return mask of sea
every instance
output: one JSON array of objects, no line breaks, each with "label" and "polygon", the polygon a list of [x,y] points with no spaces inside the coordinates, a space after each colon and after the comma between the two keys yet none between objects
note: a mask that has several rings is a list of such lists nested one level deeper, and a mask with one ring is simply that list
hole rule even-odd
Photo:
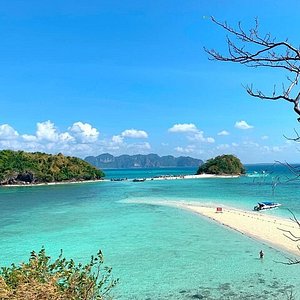
[{"label": "sea", "polygon": [[[198,168],[175,168],[104,170],[107,180],[103,182],[25,187],[0,187],[0,266],[6,266],[28,260],[31,250],[39,251],[43,246],[51,257],[57,258],[62,248],[65,256],[79,262],[87,262],[92,254],[96,254],[100,248],[104,254],[105,265],[112,267],[113,278],[119,278],[119,284],[110,292],[114,299],[130,300],[135,299],[151,300],[166,299],[288,299],[292,293],[295,299],[300,299],[300,264],[291,265],[287,263],[293,256],[213,222],[194,213],[165,205],[168,201],[191,202],[207,205],[235,207],[251,211],[258,201],[273,201],[283,204],[280,208],[260,213],[289,218],[294,215],[300,219],[300,201],[299,174],[297,166],[288,166],[277,164],[246,165],[248,175],[235,178],[224,178],[157,180],[149,180],[141,182],[132,182],[133,178],[153,178],[157,176],[194,174]],[[263,260],[259,259],[259,250],[264,250],[265,256]]]}]

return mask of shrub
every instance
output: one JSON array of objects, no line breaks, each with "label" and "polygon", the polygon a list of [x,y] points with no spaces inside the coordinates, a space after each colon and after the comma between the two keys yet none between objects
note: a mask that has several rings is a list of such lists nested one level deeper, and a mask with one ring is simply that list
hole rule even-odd
[{"label": "shrub", "polygon": [[0,299],[19,300],[97,300],[111,299],[110,294],[111,289],[116,285],[118,280],[112,279],[111,268],[107,267],[103,267],[103,255],[100,250],[96,256],[92,256],[89,263],[85,265],[77,264],[72,260],[67,260],[62,256],[62,252],[53,263],[48,255],[47,257],[44,247],[37,253],[33,251],[30,256],[29,261],[18,266],[13,264],[9,267],[2,267],[0,273]]}]

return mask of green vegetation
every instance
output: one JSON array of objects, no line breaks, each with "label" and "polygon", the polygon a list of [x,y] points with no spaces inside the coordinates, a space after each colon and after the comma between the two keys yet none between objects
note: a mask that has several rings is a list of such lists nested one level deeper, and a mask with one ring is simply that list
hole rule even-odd
[{"label": "green vegetation", "polygon": [[111,268],[107,267],[103,267],[103,255],[100,250],[96,257],[92,256],[90,261],[87,265],[78,264],[77,266],[73,260],[67,260],[60,255],[54,262],[51,262],[50,257],[46,255],[45,248],[38,253],[32,251],[29,261],[18,266],[12,263],[11,267],[2,267],[0,273],[0,299],[5,300],[92,300],[98,300],[111,299],[110,294],[112,288],[116,285],[118,280],[112,279]]},{"label": "green vegetation", "polygon": [[245,170],[241,162],[238,158],[233,155],[222,155],[209,160],[201,166],[199,168],[197,172],[197,174],[208,173],[206,174],[226,175],[237,175],[244,174]]},{"label": "green vegetation", "polygon": [[0,184],[32,183],[44,183],[70,181],[77,181],[101,179],[104,175],[104,173],[81,159],[74,157],[64,156],[63,154],[53,155],[37,152],[33,153],[29,153],[22,151],[1,150],[0,153]]}]

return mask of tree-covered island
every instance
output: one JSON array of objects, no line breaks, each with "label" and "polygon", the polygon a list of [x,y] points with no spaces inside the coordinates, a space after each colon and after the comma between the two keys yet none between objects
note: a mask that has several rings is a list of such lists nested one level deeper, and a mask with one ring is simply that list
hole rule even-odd
[{"label": "tree-covered island", "polygon": [[245,174],[245,169],[243,165],[239,159],[233,155],[222,155],[211,159],[207,160],[203,165],[198,168],[197,174],[201,174],[206,173],[206,174],[225,175],[238,175]]},{"label": "tree-covered island", "polygon": [[98,180],[104,177],[104,173],[100,170],[81,159],[76,157],[65,156],[62,154],[53,155],[39,152],[31,153],[22,151],[2,150],[0,152],[0,185],[23,184],[34,184],[60,182],[73,182],[91,180]]}]

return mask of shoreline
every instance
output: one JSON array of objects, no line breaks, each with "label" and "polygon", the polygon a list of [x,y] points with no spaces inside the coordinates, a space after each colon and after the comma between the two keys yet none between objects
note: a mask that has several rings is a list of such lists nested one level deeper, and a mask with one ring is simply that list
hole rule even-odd
[{"label": "shoreline", "polygon": [[[226,228],[237,232],[250,238],[266,244],[277,250],[286,252],[295,256],[300,257],[300,252],[297,246],[299,244],[285,236],[284,233],[288,235],[287,230],[296,236],[300,236],[300,229],[297,223],[291,220],[280,217],[276,217],[264,214],[261,212],[248,211],[231,207],[227,207],[219,205],[213,206],[202,206],[201,204],[188,202],[174,201],[160,201],[156,202],[138,201],[133,200],[124,202],[129,203],[144,203],[152,205],[160,205],[173,207],[194,213],[215,223]],[[217,212],[217,207],[222,207],[222,212]]]},{"label": "shoreline", "polygon": [[225,175],[205,174],[194,175],[192,174],[190,174],[185,175],[162,175],[153,177],[133,178],[127,179],[129,178],[112,178],[108,180],[110,181],[114,181],[118,182],[123,181],[127,181],[131,182],[134,181],[138,182],[151,181],[173,180],[195,179],[206,179],[211,178],[222,179],[227,178],[225,179],[233,178],[237,178],[241,176],[239,175]]},{"label": "shoreline", "polygon": [[196,179],[215,178],[237,178],[241,175],[224,175],[206,174],[201,174],[197,175],[166,175],[157,177],[147,178],[145,179],[148,180],[170,180],[187,179]]},{"label": "shoreline", "polygon": [[238,232],[239,233],[256,240],[265,243],[273,248],[290,253],[291,254],[300,257],[300,252],[297,246],[297,242],[293,241],[283,234],[285,233],[283,230],[292,232],[295,236],[299,236],[299,227],[296,222],[286,219],[263,214],[263,212],[251,212],[230,208],[226,208],[222,207],[222,212],[216,212],[216,207],[212,208],[200,207],[195,207],[191,205],[182,205],[181,208],[200,215],[213,221],[224,227],[227,227]]},{"label": "shoreline", "polygon": [[[0,185],[0,189],[2,187],[24,187],[45,186],[59,185],[70,184],[93,183],[100,182],[111,182],[116,181],[118,182],[123,181],[127,181],[132,182],[135,178],[129,179],[115,180],[114,181],[112,177],[111,179],[86,180],[84,181],[73,181],[59,182],[39,183],[7,184]],[[164,175],[156,177],[143,178],[143,181],[148,181],[169,180],[173,180],[194,179],[218,178],[237,178],[240,176],[238,175],[223,175],[205,174],[201,174],[199,175]]]},{"label": "shoreline", "polygon": [[61,185],[76,184],[93,183],[109,181],[106,179],[96,179],[98,180],[94,180],[76,181],[57,182],[41,183],[32,183],[16,184],[12,184],[0,185],[0,188],[4,188],[9,187],[7,188],[14,187],[26,187],[45,186],[50,186]]}]

